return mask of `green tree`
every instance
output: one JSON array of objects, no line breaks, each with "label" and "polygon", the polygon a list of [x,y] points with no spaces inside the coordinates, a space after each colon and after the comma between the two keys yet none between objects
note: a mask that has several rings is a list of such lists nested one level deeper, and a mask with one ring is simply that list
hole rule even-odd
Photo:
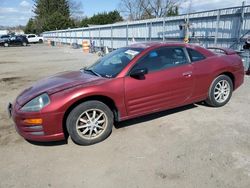
[{"label": "green tree", "polygon": [[123,21],[123,19],[118,11],[114,10],[116,11],[105,12],[96,14],[89,18],[85,17],[84,20],[83,18],[80,25],[83,27],[88,27],[88,25],[99,25],[110,24],[118,22]]},{"label": "green tree", "polygon": [[82,27],[88,27],[89,22],[89,18],[87,17],[86,17],[82,19],[79,26]]},{"label": "green tree", "polygon": [[173,7],[169,8],[168,13],[167,11],[167,16],[175,16],[179,15],[179,10],[178,6]]},{"label": "green tree", "polygon": [[32,18],[30,18],[26,26],[25,27],[24,31],[26,34],[31,33],[38,33],[36,31],[36,27],[35,20]]},{"label": "green tree", "polygon": [[69,27],[73,26],[73,21],[70,17],[70,11],[69,0],[34,0],[34,5],[35,21],[36,31],[40,33],[44,31],[47,31],[59,29],[65,29]]},{"label": "green tree", "polygon": [[116,10],[114,11],[112,11],[108,13],[109,20],[109,24],[110,23],[120,22],[124,20],[123,19],[119,12]]},{"label": "green tree", "polygon": [[[33,11],[35,15],[34,18],[29,20],[26,26],[26,33],[36,33],[38,34],[47,31],[63,29],[66,29],[70,27],[88,27],[88,25],[96,25],[111,24],[116,22],[123,21],[123,19],[118,11],[114,10],[114,11],[99,13],[89,18],[85,17],[82,19],[79,18],[80,15],[76,5],[79,4],[74,4],[74,0],[34,0],[34,9]],[[77,17],[73,15],[78,15]]]}]

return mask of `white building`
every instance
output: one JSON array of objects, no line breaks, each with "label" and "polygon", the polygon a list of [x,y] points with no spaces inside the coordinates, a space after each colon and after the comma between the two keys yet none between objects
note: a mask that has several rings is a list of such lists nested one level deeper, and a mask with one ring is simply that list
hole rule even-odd
[{"label": "white building", "polygon": [[23,35],[24,33],[25,32],[21,29],[12,29],[11,31],[10,29],[10,33],[15,33],[17,35]]},{"label": "white building", "polygon": [[0,30],[0,35],[5,35],[9,33],[9,31],[7,30]]}]

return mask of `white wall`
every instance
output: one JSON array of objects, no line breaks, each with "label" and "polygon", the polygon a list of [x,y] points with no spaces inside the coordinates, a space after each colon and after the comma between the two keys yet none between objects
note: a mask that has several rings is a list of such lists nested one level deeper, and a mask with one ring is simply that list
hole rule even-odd
[{"label": "white wall", "polygon": [[0,35],[4,35],[8,34],[8,30],[0,30]]}]

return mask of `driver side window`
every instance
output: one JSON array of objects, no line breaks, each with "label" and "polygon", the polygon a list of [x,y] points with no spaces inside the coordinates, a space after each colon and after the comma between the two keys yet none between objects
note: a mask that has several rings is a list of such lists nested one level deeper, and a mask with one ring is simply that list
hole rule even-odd
[{"label": "driver side window", "polygon": [[160,70],[185,64],[189,63],[188,62],[186,55],[181,47],[163,47],[165,48],[161,48],[150,51],[148,54],[138,61],[139,62],[135,65],[133,69],[143,69],[145,68],[149,71],[147,72],[152,72]]},{"label": "driver side window", "polygon": [[16,36],[12,36],[11,35],[10,40],[14,41],[12,40],[16,40]]},{"label": "driver side window", "polygon": [[28,38],[34,38],[36,36],[34,35],[29,35]]}]

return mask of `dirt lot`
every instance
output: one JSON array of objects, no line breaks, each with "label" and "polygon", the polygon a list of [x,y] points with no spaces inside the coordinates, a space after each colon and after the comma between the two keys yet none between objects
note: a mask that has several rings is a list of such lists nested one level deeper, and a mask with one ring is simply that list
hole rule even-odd
[{"label": "dirt lot", "polygon": [[13,123],[7,116],[5,109],[8,101],[12,101],[23,89],[39,79],[55,73],[67,70],[76,70],[94,61],[97,57],[91,54],[85,55],[79,50],[74,50],[67,47],[57,47],[51,48],[44,45],[34,45],[27,47],[0,48],[0,170],[0,187],[93,187],[124,188],[152,187],[191,188],[246,188],[250,187],[250,78],[246,77],[244,85],[235,92],[230,103],[223,108],[212,108],[199,104],[192,105],[124,122],[118,124],[109,138],[101,143],[86,147],[75,145],[72,141],[41,144],[30,143],[21,138],[15,131]]}]

